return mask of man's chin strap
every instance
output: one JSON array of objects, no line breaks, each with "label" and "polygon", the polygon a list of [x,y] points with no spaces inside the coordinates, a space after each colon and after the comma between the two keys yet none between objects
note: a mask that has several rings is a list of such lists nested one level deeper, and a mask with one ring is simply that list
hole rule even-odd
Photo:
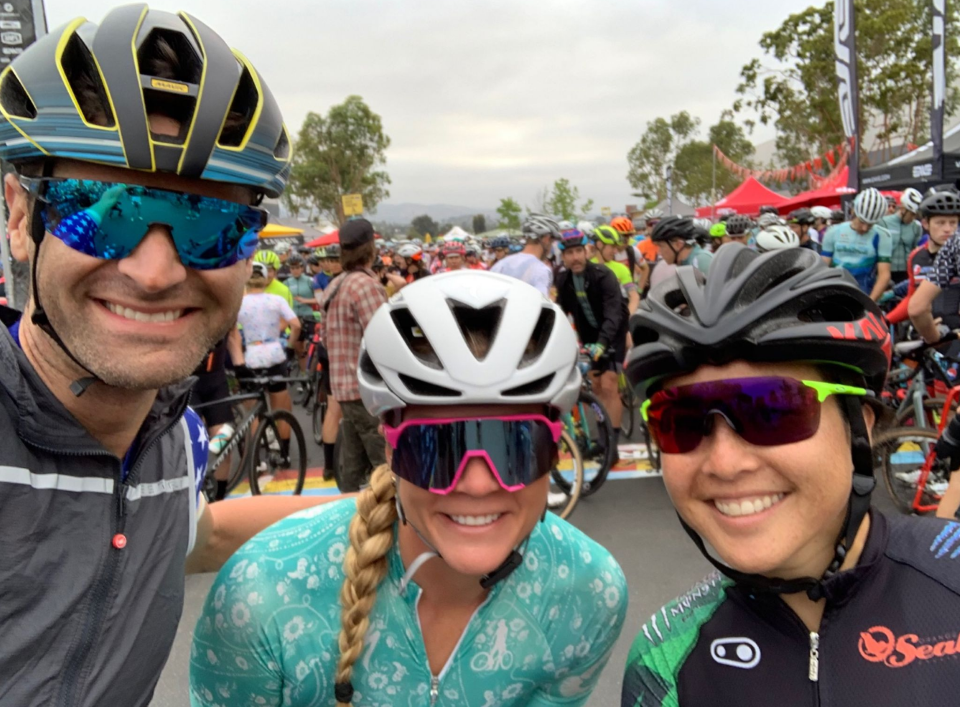
[{"label": "man's chin strap", "polygon": [[[405,595],[407,587],[415,574],[426,562],[435,557],[443,559],[442,555],[424,535],[411,523],[407,520],[400,501],[399,492],[399,482],[397,481],[397,488],[394,499],[399,519],[403,524],[410,526],[422,542],[430,549],[426,552],[422,553],[413,561],[400,580],[400,592],[401,596]],[[522,551],[529,541],[529,534],[520,544],[518,549],[514,548],[502,564],[494,570],[481,578],[480,584],[483,589],[489,589],[497,583],[505,579],[523,563]],[[541,522],[545,519],[547,508],[545,507],[542,517]]]},{"label": "man's chin strap", "polygon": [[838,573],[870,507],[870,498],[875,485],[869,439],[862,411],[862,404],[857,396],[842,395],[837,397],[850,426],[852,442],[853,483],[843,526],[837,541],[834,557],[819,580],[808,577],[791,579],[771,578],[756,574],[743,573],[724,564],[709,553],[703,540],[696,531],[680,518],[681,525],[703,555],[715,568],[738,584],[762,593],[777,594],[789,594],[805,592],[811,600],[818,601],[824,597],[824,583]]},{"label": "man's chin strap", "polygon": [[[30,321],[51,338],[58,347],[78,366],[92,375],[73,381],[70,385],[71,392],[78,398],[83,395],[91,385],[102,380],[91,371],[71,352],[52,326],[40,300],[38,286],[38,263],[41,244],[45,236],[45,229],[41,216],[41,198],[37,196],[34,203],[34,208],[31,218],[31,237],[35,244],[34,255],[32,265],[32,278],[33,310]],[[43,176],[49,176],[45,167]]]}]

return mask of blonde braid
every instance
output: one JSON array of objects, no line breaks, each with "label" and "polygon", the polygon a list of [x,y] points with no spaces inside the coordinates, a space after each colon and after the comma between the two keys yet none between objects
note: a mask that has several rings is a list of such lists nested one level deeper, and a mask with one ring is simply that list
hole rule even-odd
[{"label": "blonde braid", "polygon": [[369,626],[369,615],[374,605],[378,585],[386,575],[388,567],[386,556],[394,542],[393,524],[398,518],[394,499],[396,491],[391,471],[387,465],[381,465],[371,474],[370,485],[357,496],[357,511],[350,524],[349,530],[350,546],[345,554],[344,567],[345,578],[340,595],[342,609],[339,642],[340,655],[335,676],[335,693],[338,707],[349,707],[353,695],[352,678],[353,666],[363,651],[364,638]]}]

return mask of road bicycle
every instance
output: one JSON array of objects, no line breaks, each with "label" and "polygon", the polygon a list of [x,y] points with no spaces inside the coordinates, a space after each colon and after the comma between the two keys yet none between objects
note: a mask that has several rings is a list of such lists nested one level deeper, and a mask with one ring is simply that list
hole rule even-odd
[{"label": "road bicycle", "polygon": [[629,441],[638,425],[642,439],[647,451],[649,461],[653,469],[660,469],[659,450],[654,443],[648,428],[639,411],[640,402],[626,378],[625,372],[621,371],[618,380],[618,388],[623,409],[621,426],[622,438]]},{"label": "road bicycle", "polygon": [[960,397],[960,385],[950,390],[943,403],[937,428],[933,429],[921,427],[898,427],[878,433],[874,439],[873,448],[875,467],[881,471],[891,498],[902,512],[910,514],[924,514],[936,511],[940,500],[948,485],[950,472],[942,461],[936,458],[934,446],[948,423]]},{"label": "road bicycle", "polygon": [[[215,470],[228,459],[233,459],[227,485],[228,493],[236,488],[246,476],[253,496],[263,493],[300,495],[306,479],[307,461],[306,445],[302,429],[291,411],[270,409],[267,385],[276,382],[289,383],[290,378],[274,377],[253,377],[237,379],[242,392],[222,399],[195,406],[196,411],[208,406],[227,403],[233,406],[237,420],[234,433],[221,450],[208,463],[203,488],[208,501],[213,501],[216,489]],[[289,450],[287,454],[282,453],[280,425],[286,425],[289,430]]]},{"label": "road bicycle", "polygon": [[[596,492],[604,483],[617,454],[613,426],[605,408],[592,392],[592,385],[590,377],[591,360],[582,352],[577,362],[582,374],[582,387],[578,399],[571,412],[561,417],[564,431],[577,447],[584,464],[584,478],[581,496],[586,497]],[[554,474],[552,479],[558,488],[566,492],[568,482],[562,475]]]}]

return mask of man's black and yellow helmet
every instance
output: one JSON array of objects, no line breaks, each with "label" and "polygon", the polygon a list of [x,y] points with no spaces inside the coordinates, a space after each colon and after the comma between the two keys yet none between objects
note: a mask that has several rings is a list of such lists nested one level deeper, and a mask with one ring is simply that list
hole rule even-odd
[{"label": "man's black and yellow helmet", "polygon": [[[113,8],[98,26],[79,17],[38,40],[0,74],[0,158],[16,163],[46,158],[72,159],[149,172],[160,172],[246,186],[273,197],[282,192],[290,172],[291,145],[277,102],[250,62],[201,21],[185,12],[176,14],[150,9],[143,3]],[[156,113],[175,119],[181,126],[176,137],[151,132],[148,116]]]}]

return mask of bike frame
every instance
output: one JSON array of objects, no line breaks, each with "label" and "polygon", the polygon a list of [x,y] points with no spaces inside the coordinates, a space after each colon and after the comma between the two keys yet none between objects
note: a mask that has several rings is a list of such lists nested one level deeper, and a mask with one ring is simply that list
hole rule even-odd
[{"label": "bike frame", "polygon": [[[926,484],[936,459],[935,453],[932,449],[927,452],[917,484],[917,489],[912,504],[912,509],[919,513],[928,513],[936,510],[939,504],[922,504]],[[938,432],[942,435],[944,429],[949,421],[952,406],[960,397],[960,386],[952,387],[947,396],[942,410],[941,417],[938,427]]]},{"label": "bike frame", "polygon": [[240,394],[219,400],[193,406],[194,411],[200,410],[211,405],[227,403],[231,404],[248,400],[256,400],[257,404],[250,408],[236,428],[231,438],[207,467],[208,474],[216,470],[220,465],[236,448],[251,426],[254,420],[264,413],[269,413],[270,409],[265,387],[262,387],[257,392]]}]

